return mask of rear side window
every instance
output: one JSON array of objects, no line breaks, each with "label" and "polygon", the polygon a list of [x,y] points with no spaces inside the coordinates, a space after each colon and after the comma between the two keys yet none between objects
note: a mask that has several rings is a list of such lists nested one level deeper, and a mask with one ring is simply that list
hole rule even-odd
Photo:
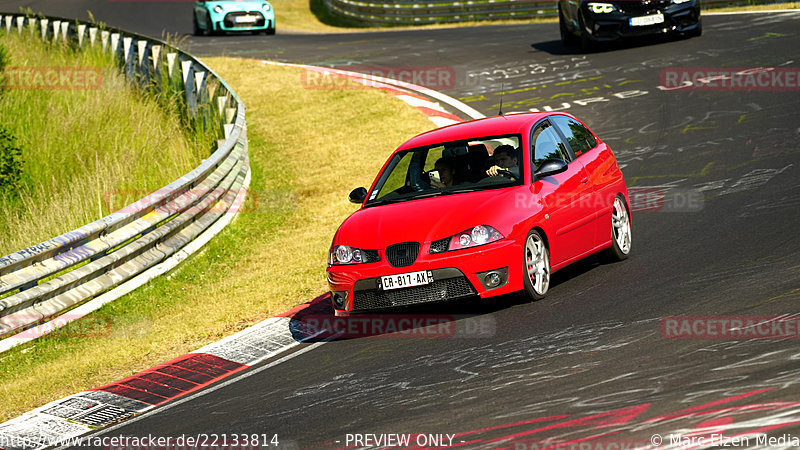
[{"label": "rear side window", "polygon": [[551,119],[562,134],[573,151],[576,157],[593,148],[597,145],[597,141],[590,131],[578,121],[566,116],[552,116]]}]

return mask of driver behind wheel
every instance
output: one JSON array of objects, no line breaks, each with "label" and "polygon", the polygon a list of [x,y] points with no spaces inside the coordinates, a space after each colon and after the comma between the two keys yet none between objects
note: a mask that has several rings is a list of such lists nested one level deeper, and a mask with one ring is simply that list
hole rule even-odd
[{"label": "driver behind wheel", "polygon": [[442,188],[451,186],[455,184],[454,179],[455,172],[454,163],[451,159],[445,158],[440,158],[435,162],[434,169],[431,173],[431,186],[437,188]]},{"label": "driver behind wheel", "polygon": [[489,168],[486,172],[488,176],[493,177],[499,175],[501,170],[508,170],[515,178],[519,179],[519,172],[517,150],[510,145],[499,145],[494,151],[493,155],[494,161],[494,165]]}]

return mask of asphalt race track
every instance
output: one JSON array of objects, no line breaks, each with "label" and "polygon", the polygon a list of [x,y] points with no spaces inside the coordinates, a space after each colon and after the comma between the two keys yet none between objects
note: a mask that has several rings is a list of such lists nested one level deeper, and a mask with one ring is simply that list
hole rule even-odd
[{"label": "asphalt race track", "polygon": [[[452,74],[454,82],[435,87],[488,115],[496,114],[502,94],[504,111],[565,110],[578,116],[614,149],[631,189],[643,203],[633,204],[633,251],[628,261],[603,265],[594,258],[556,273],[548,297],[533,304],[512,296],[484,306],[453,306],[455,333],[422,340],[386,335],[300,346],[305,351],[275,366],[243,372],[231,383],[175,403],[101,433],[111,436],[218,435],[217,446],[234,434],[278,436],[281,446],[295,448],[373,447],[374,442],[353,441],[357,434],[411,434],[411,444],[432,444],[437,437],[462,448],[540,448],[549,443],[592,443],[595,448],[618,448],[611,445],[677,445],[676,437],[767,433],[770,437],[800,438],[800,350],[795,339],[670,339],[667,334],[685,325],[678,316],[794,316],[794,338],[800,313],[800,205],[800,93],[784,89],[662,90],[661,73],[689,68],[800,68],[800,13],[769,14],[705,16],[703,37],[670,41],[651,40],[614,46],[589,55],[561,45],[556,24],[324,35],[283,33],[278,23],[278,36],[190,37],[190,51],[200,56],[219,54],[348,68],[430,68]],[[190,2],[103,2],[51,0],[22,2],[46,14],[84,18],[87,9],[111,25],[155,36],[191,32]],[[1,10],[16,11],[16,2],[0,1]]]}]

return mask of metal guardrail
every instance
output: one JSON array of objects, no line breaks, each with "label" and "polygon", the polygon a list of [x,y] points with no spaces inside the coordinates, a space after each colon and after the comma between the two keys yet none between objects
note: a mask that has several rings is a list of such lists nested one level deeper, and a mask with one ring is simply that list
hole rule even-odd
[{"label": "metal guardrail", "polygon": [[[512,0],[424,1],[404,0],[384,1],[336,0],[324,0],[324,4],[331,12],[339,17],[373,25],[416,25],[494,20],[546,18],[557,18],[557,2],[550,0]],[[774,3],[774,1],[744,0],[702,0],[703,7],[714,7]]]},{"label": "metal guardrail", "polygon": [[218,75],[192,56],[161,41],[115,29],[104,29],[94,24],[52,17],[44,18],[0,13],[0,25],[7,32],[29,33],[47,41],[76,47],[98,46],[112,54],[133,87],[156,93],[169,91],[181,93],[174,96],[189,122],[218,128],[220,138],[218,148],[196,168],[161,189],[101,219],[46,241],[0,258],[0,337],[9,336],[44,322],[73,307],[114,289],[171,258],[179,257],[182,248],[197,247],[189,244],[207,239],[207,232],[218,219],[237,210],[231,208],[239,192],[249,180],[249,168],[244,104]]}]

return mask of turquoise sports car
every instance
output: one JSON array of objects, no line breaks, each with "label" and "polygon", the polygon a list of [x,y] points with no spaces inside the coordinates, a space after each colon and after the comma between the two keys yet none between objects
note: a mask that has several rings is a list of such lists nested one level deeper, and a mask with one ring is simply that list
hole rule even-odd
[{"label": "turquoise sports car", "polygon": [[193,17],[194,35],[215,34],[231,31],[243,31],[255,34],[262,32],[269,34],[275,34],[275,20],[273,8],[267,0],[197,0],[194,6]]}]

